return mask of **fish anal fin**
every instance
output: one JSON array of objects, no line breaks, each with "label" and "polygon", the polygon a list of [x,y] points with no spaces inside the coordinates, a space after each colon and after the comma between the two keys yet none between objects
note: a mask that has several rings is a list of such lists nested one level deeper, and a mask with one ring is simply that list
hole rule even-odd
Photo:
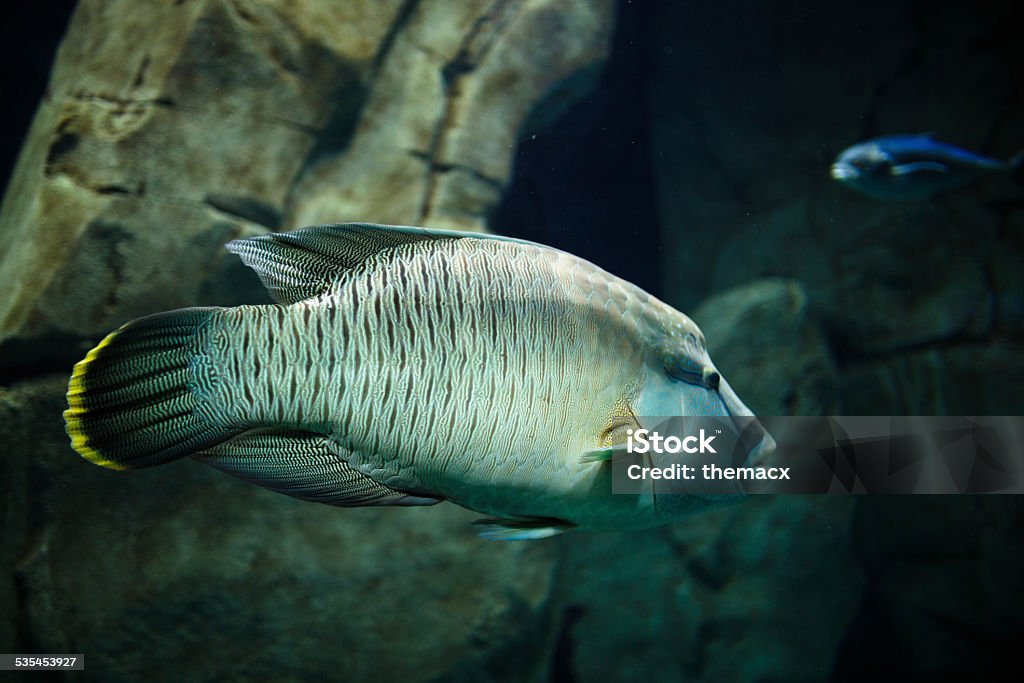
[{"label": "fish anal fin", "polygon": [[443,499],[426,496],[407,494],[396,500],[385,504],[395,506],[429,506],[434,505],[443,501]]},{"label": "fish anal fin", "polygon": [[193,455],[194,459],[249,482],[299,499],[346,507],[387,505],[394,506],[428,505],[440,502],[439,498],[394,489],[369,477],[350,466],[343,450],[323,434],[296,430],[256,429],[244,433],[215,447]]},{"label": "fish anal fin", "polygon": [[487,518],[474,521],[474,526],[480,527],[479,535],[488,540],[502,540],[506,541],[525,540],[537,540],[557,535],[573,529],[575,525],[567,521],[555,518]]}]

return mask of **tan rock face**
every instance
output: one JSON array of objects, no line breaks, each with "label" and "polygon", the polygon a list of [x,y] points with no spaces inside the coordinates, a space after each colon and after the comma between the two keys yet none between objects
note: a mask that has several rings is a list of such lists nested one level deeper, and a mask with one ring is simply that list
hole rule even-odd
[{"label": "tan rock face", "polygon": [[706,299],[693,313],[693,317],[705,334],[711,354],[720,369],[753,412],[758,415],[827,415],[836,414],[839,379],[818,321],[810,314],[807,294],[798,281],[779,279],[760,279],[723,291]]},{"label": "tan rock face", "polygon": [[[222,255],[218,242],[278,221],[288,189],[331,109],[330,84],[356,78],[371,60],[348,61],[300,33],[298,28],[267,9],[252,14],[241,4],[213,2],[160,5],[160,11],[131,2],[81,3],[59,53],[49,90],[36,117],[0,215],[0,228],[6,241],[19,246],[0,262],[0,277],[14,285],[0,296],[0,337],[28,336],[54,331],[96,335],[127,319],[165,308],[195,303],[203,279]],[[378,34],[384,33],[391,18],[384,16]]]},{"label": "tan rock face", "polygon": [[449,504],[419,509],[339,509],[301,502],[251,486],[188,460],[124,477],[71,456],[60,426],[64,377],[55,376],[0,390],[0,441],[12,449],[0,462],[0,521],[5,534],[0,550],[0,645],[26,636],[45,649],[88,652],[90,671],[104,680],[178,681],[186,670],[194,678],[215,678],[229,666],[237,680],[322,680],[383,681],[492,680],[488,671],[503,671],[502,680],[537,680],[544,667],[545,620],[557,552],[551,543],[485,543],[468,524],[478,516]]},{"label": "tan rock face", "polygon": [[[507,180],[518,131],[533,110],[565,98],[561,84],[603,60],[612,26],[612,2],[413,1],[211,0],[176,3],[81,0],[57,59],[56,66],[0,212],[0,338],[30,355],[58,342],[79,359],[94,340],[126,320],[165,309],[265,296],[223,243],[244,234],[352,219],[482,229]],[[0,465],[3,528],[10,532],[2,549],[0,641],[12,642],[20,633],[55,650],[86,649],[94,668],[116,678],[151,677],[153,660],[192,661],[198,671],[242,658],[240,677],[270,680],[486,680],[537,680],[545,669],[551,634],[546,629],[556,551],[551,544],[485,544],[467,524],[477,516],[450,504],[419,510],[333,510],[272,494],[188,462],[124,477],[89,465],[71,451],[62,423],[66,374],[0,391],[0,440],[14,450]],[[139,641],[153,643],[150,659],[132,656]]]},{"label": "tan rock face", "polygon": [[78,7],[0,212],[0,235],[9,247],[0,258],[0,341],[58,333],[95,338],[130,318],[173,307],[222,302],[210,296],[211,285],[230,265],[222,243],[243,234],[312,223],[362,220],[482,229],[507,180],[519,128],[538,103],[557,95],[562,83],[604,59],[612,24],[611,1],[346,2],[213,0],[152,6],[127,1],[84,2]]},{"label": "tan rock face", "polygon": [[611,2],[522,2],[515,0],[452,2],[437,0],[418,3],[375,75],[351,145],[344,153],[321,160],[309,169],[293,194],[286,221],[294,225],[367,218],[379,221],[480,230],[485,228],[487,212],[496,205],[511,172],[511,158],[523,123],[540,100],[551,101],[576,76],[604,58],[610,36]]}]

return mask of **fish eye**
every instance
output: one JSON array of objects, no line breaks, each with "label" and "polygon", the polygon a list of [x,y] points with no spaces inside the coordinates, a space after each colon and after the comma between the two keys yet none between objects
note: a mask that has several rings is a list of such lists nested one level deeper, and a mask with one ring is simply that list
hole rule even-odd
[{"label": "fish eye", "polygon": [[669,376],[685,383],[715,391],[719,390],[721,383],[721,375],[710,366],[706,366],[690,361],[677,362],[674,367],[667,369]]},{"label": "fish eye", "polygon": [[692,385],[716,390],[720,382],[720,377],[711,366],[705,364],[702,359],[706,348],[704,336],[698,331],[686,333],[681,340],[683,348],[677,348],[661,357],[663,369],[670,378]]},{"label": "fish eye", "polygon": [[703,385],[703,370],[701,366],[684,358],[674,360],[670,367],[665,368],[668,375],[674,379],[690,384],[699,385]]},{"label": "fish eye", "polygon": [[706,349],[706,343],[703,335],[699,336],[696,334],[691,332],[686,334],[686,341],[691,344],[700,349]]},{"label": "fish eye", "polygon": [[[692,385],[716,391],[720,388],[721,376],[713,367],[691,359],[684,355],[679,355],[663,366],[666,372],[673,379]],[[691,341],[698,342],[697,338],[693,336]]]}]

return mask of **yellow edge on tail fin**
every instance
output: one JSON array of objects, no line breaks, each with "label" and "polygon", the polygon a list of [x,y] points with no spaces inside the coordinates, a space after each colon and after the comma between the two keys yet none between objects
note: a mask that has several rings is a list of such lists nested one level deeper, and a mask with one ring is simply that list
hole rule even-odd
[{"label": "yellow edge on tail fin", "polygon": [[66,423],[66,432],[71,438],[72,448],[88,461],[97,465],[114,470],[127,470],[126,466],[106,458],[102,453],[88,444],[88,438],[83,429],[81,416],[87,412],[82,396],[85,390],[84,379],[88,367],[96,358],[101,349],[106,346],[119,334],[120,330],[109,334],[79,362],[74,367],[67,394],[69,408],[62,413]]}]

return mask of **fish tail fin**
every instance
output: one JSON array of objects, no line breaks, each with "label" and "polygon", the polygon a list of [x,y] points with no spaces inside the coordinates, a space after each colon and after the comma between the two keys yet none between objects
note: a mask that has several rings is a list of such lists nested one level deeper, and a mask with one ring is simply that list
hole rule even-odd
[{"label": "fish tail fin", "polygon": [[219,310],[215,308],[192,308],[157,314],[130,322],[106,337],[75,366],[67,392],[68,408],[64,413],[66,428],[74,449],[90,462],[112,469],[123,470],[163,464],[223,441],[235,434],[219,421],[201,396],[194,367],[198,351],[202,348],[201,333]]},{"label": "fish tail fin", "polygon": [[1010,172],[1014,179],[1023,184],[1024,184],[1024,149],[1022,149],[1010,159],[1008,163]]}]

